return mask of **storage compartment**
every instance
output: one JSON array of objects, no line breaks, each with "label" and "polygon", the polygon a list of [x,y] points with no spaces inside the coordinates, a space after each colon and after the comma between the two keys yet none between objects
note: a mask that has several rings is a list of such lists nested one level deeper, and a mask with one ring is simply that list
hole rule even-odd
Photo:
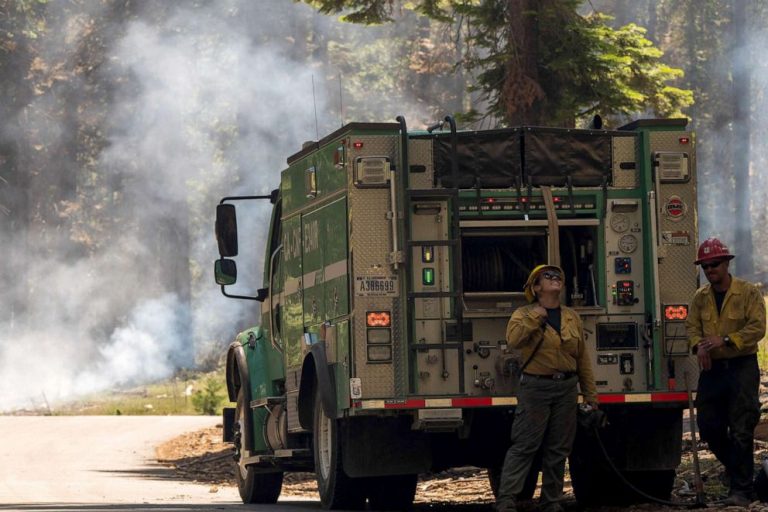
[{"label": "storage compartment", "polygon": [[462,251],[463,283],[464,293],[500,293],[521,292],[529,273],[537,264],[546,259],[547,247],[547,234],[545,229],[472,229],[462,231]]},{"label": "storage compartment", "polygon": [[[462,260],[464,303],[466,311],[495,310],[509,310],[525,303],[523,288],[531,270],[540,264],[548,262],[548,247],[552,242],[546,228],[513,227],[509,228],[466,228],[462,230]],[[595,263],[597,226],[561,226],[559,232],[560,262],[565,274],[565,291],[563,302],[570,306],[597,306],[598,287]]]}]

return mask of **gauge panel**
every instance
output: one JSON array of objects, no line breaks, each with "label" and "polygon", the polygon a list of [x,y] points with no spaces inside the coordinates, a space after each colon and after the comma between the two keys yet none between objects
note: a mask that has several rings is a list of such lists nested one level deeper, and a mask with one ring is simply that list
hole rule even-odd
[{"label": "gauge panel", "polygon": [[628,230],[630,225],[630,221],[629,216],[623,213],[612,213],[610,221],[610,226],[612,230],[618,233],[624,232]]},{"label": "gauge panel", "polygon": [[618,245],[620,251],[624,253],[633,253],[637,248],[638,244],[638,240],[633,234],[627,234],[622,236],[619,240]]}]

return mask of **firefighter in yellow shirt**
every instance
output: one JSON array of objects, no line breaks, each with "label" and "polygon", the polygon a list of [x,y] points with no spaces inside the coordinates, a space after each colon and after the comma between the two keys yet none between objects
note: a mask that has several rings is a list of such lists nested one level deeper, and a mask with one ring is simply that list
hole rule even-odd
[{"label": "firefighter in yellow shirt", "polygon": [[535,456],[540,447],[542,451],[542,472],[541,509],[545,512],[563,512],[561,507],[565,461],[572,448],[577,426],[578,383],[587,403],[597,408],[597,394],[590,359],[584,343],[583,326],[580,316],[572,309],[559,303],[564,277],[561,268],[551,265],[538,265],[531,273],[523,289],[530,304],[515,310],[508,323],[506,337],[508,345],[521,351],[523,364],[516,411],[511,433],[512,443],[505,457],[497,498],[497,511],[517,512],[515,497],[521,493]]},{"label": "firefighter in yellow shirt", "polygon": [[730,480],[729,495],[724,504],[748,507],[752,500],[752,481],[754,464],[753,445],[754,430],[760,417],[759,388],[759,371],[756,354],[758,342],[764,337],[766,330],[766,312],[764,299],[756,286],[729,274],[729,263],[734,257],[726,245],[716,238],[709,238],[700,245],[695,263],[701,266],[709,283],[697,290],[692,302],[686,326],[690,345],[697,356],[701,371],[699,378],[696,404],[698,412],[698,425],[702,438],[723,465]]}]

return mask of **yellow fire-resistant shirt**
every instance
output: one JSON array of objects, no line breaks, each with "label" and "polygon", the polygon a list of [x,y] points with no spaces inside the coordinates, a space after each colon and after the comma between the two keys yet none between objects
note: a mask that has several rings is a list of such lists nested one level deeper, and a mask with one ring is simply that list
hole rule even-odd
[{"label": "yellow fire-resistant shirt", "polygon": [[686,324],[690,347],[697,345],[703,337],[713,335],[724,336],[728,335],[733,342],[733,346],[723,346],[709,352],[713,359],[725,359],[757,353],[757,344],[766,334],[766,307],[764,299],[756,286],[739,278],[733,277],[724,299],[721,311],[718,313],[713,290],[710,284],[701,287],[694,296]]},{"label": "yellow fire-resistant shirt", "polygon": [[560,335],[551,325],[542,326],[545,316],[533,310],[539,304],[536,303],[518,308],[510,318],[506,332],[506,339],[511,348],[518,349],[522,352],[521,365],[529,359],[542,336],[545,338],[524,372],[534,374],[551,374],[557,372],[575,372],[578,376],[580,388],[587,402],[596,403],[597,394],[591,362],[584,341],[583,324],[577,312],[569,307],[561,306],[561,331]]}]

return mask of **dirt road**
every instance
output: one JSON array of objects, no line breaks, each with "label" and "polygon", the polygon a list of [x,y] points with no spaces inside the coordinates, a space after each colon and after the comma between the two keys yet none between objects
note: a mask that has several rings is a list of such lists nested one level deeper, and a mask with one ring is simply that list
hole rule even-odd
[{"label": "dirt road", "polygon": [[[311,483],[288,482],[278,505],[243,506],[234,486],[224,485],[220,478],[206,482],[190,480],[190,473],[180,472],[171,465],[157,463],[156,447],[205,436],[203,431],[219,431],[213,426],[220,420],[216,417],[108,416],[0,416],[0,510],[39,512],[61,511],[116,512],[160,511],[193,512],[220,510],[243,512],[248,510],[292,512],[321,510]],[[493,509],[487,493],[485,478],[477,475],[456,474],[444,477],[431,476],[420,483],[414,510],[418,512],[489,512]],[[624,508],[605,507],[588,512],[646,512],[675,509],[645,504]],[[565,507],[569,512],[580,510],[571,496]],[[764,504],[754,503],[750,511],[768,511]],[[191,435],[178,437],[186,431]],[[216,443],[215,450],[223,449]]]},{"label": "dirt road", "polygon": [[[182,480],[170,469],[155,462],[155,446],[183,432],[213,426],[219,419],[214,417],[108,416],[65,416],[59,417],[27,416],[0,416],[0,510],[43,511],[63,510],[70,511],[158,511],[253,510],[241,504],[235,488],[194,483]],[[320,509],[316,502],[286,502],[283,506],[261,507],[257,510],[279,510],[285,512]]]}]

